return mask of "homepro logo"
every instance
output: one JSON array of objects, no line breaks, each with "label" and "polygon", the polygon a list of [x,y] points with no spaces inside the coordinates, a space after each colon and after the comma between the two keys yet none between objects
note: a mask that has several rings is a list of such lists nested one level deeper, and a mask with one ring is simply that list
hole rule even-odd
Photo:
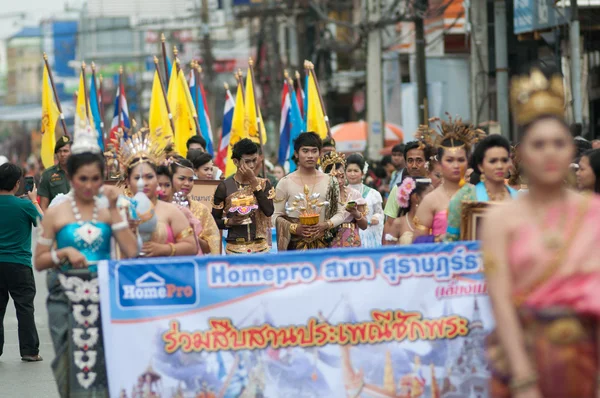
[{"label": "homepro logo", "polygon": [[195,263],[189,262],[162,264],[137,264],[133,266],[122,265],[118,267],[117,272],[119,291],[119,303],[121,307],[129,308],[136,307],[189,307],[198,303],[198,282]]}]

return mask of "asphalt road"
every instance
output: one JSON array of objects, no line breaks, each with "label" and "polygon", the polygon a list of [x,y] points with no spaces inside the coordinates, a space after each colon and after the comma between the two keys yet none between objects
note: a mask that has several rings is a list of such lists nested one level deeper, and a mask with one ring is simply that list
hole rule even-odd
[{"label": "asphalt road", "polygon": [[30,363],[22,362],[19,353],[16,315],[13,302],[9,300],[8,308],[4,319],[5,339],[4,351],[0,359],[0,398],[59,398],[50,364],[54,357],[54,353],[48,327],[48,319],[45,302],[47,294],[45,279],[46,273],[34,271],[37,291],[34,304],[36,324],[40,341],[40,354],[44,360],[40,362]]}]

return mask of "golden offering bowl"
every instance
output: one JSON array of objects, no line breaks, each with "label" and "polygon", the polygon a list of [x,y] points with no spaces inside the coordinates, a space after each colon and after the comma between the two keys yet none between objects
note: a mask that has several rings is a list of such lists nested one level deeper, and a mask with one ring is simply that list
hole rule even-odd
[{"label": "golden offering bowl", "polygon": [[244,197],[233,198],[231,201],[231,206],[234,207],[245,207],[250,206],[256,204],[255,198],[254,197],[246,196],[242,196]]},{"label": "golden offering bowl", "polygon": [[313,225],[317,225],[319,222],[320,215],[318,214],[311,214],[309,215],[301,215],[299,216],[300,224],[305,225],[311,226]]}]

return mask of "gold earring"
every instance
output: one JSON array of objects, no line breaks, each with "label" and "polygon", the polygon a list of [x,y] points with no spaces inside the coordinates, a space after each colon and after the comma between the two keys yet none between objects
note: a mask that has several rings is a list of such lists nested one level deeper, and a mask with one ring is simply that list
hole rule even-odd
[{"label": "gold earring", "polygon": [[486,179],[484,174],[481,174],[480,179],[481,182],[485,182]]}]

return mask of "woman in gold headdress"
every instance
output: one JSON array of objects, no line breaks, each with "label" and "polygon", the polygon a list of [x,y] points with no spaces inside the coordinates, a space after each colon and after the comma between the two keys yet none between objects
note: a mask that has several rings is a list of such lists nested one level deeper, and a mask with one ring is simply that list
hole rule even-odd
[{"label": "woman in gold headdress", "polygon": [[151,202],[151,210],[138,216],[139,220],[142,224],[155,214],[157,221],[156,226],[149,239],[143,243],[142,252],[149,257],[158,257],[192,255],[198,254],[193,230],[185,216],[175,205],[158,200],[158,194],[159,188],[157,176],[157,166],[165,160],[165,153],[158,143],[151,142],[147,129],[142,129],[134,133],[130,132],[129,136],[117,150],[117,158],[122,169],[121,175],[125,184],[133,196],[142,191]]},{"label": "woman in gold headdress", "polygon": [[598,355],[600,304],[597,295],[600,283],[600,198],[586,197],[567,188],[565,180],[576,149],[564,116],[563,80],[560,75],[548,76],[534,68],[529,75],[514,78],[511,87],[511,103],[520,133],[521,165],[528,180],[529,192],[521,195],[515,200],[490,211],[484,222],[482,249],[489,294],[498,328],[488,339],[488,354],[492,371],[491,396],[528,398],[557,397],[591,398],[599,396]]},{"label": "woman in gold headdress", "polygon": [[460,119],[445,121],[436,118],[429,121],[436,122],[439,126],[437,131],[427,126],[421,126],[417,134],[418,139],[432,147],[437,148],[437,158],[441,165],[443,183],[424,198],[420,205],[413,222],[415,230],[415,242],[423,242],[419,238],[433,235],[433,241],[440,241],[444,237],[447,227],[447,213],[449,204],[452,197],[464,184],[464,174],[467,168],[467,161],[471,146],[483,136],[483,132],[462,123]]}]

